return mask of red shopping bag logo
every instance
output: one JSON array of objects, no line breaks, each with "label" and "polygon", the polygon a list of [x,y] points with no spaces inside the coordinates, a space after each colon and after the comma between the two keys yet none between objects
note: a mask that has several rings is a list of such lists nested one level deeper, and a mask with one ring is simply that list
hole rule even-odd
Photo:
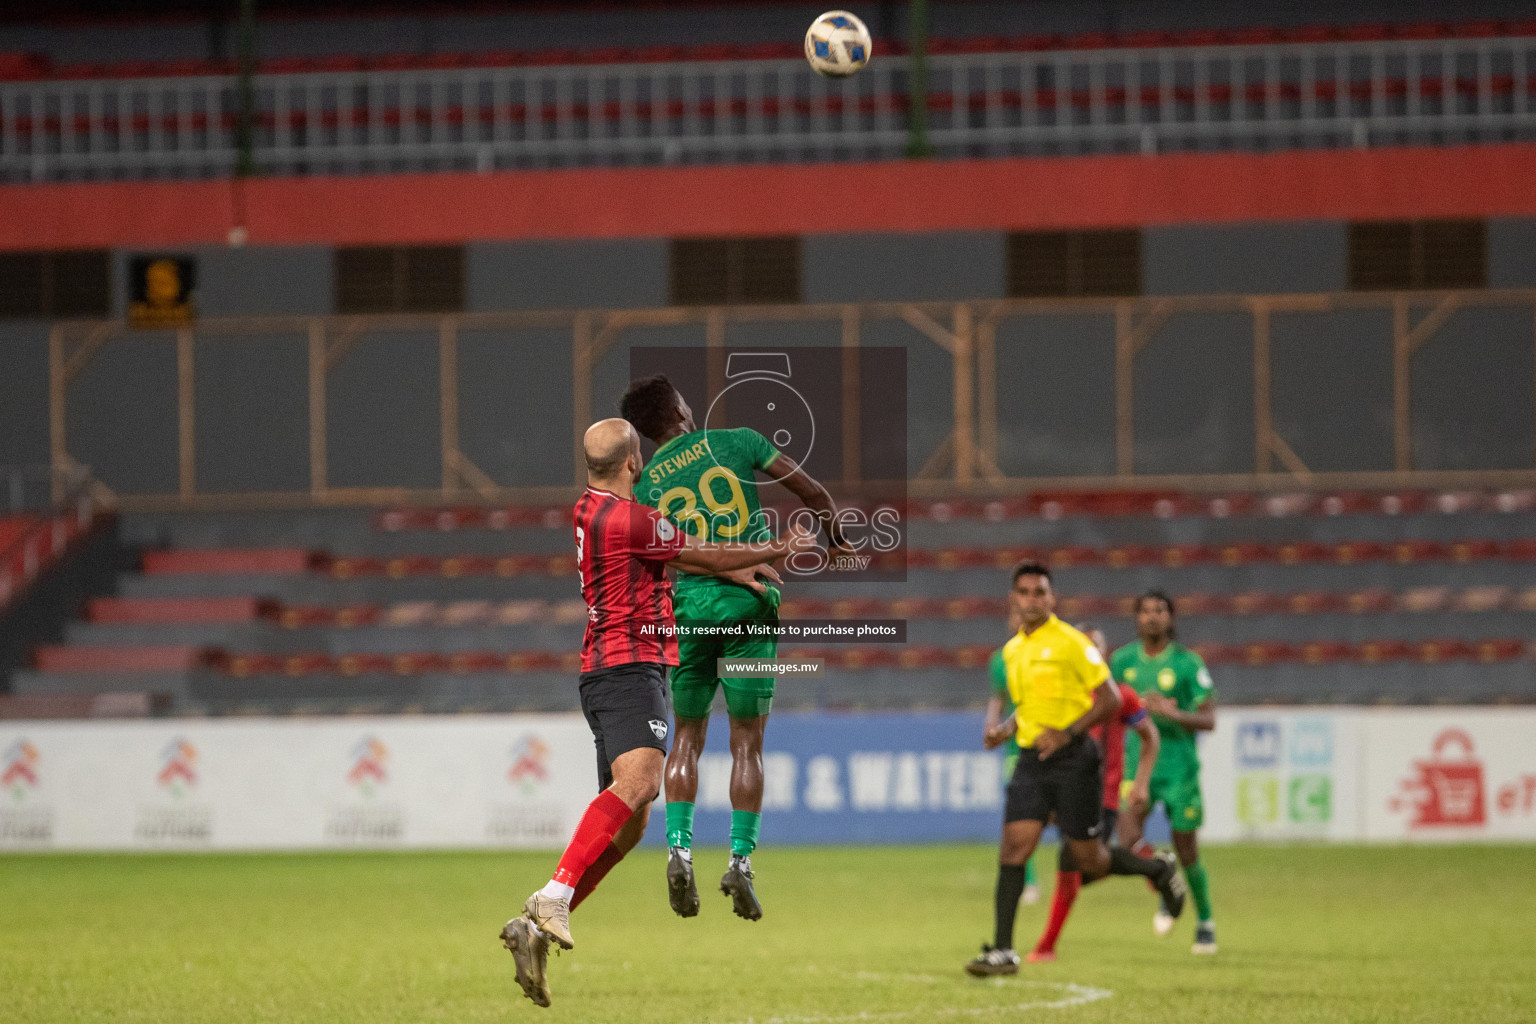
[{"label": "red shopping bag logo", "polygon": [[1413,816],[1408,823],[1408,828],[1483,826],[1486,822],[1486,805],[1483,763],[1476,757],[1472,738],[1464,730],[1452,728],[1442,731],[1434,740],[1431,759],[1413,762],[1416,775],[1401,782],[1402,793],[1391,801],[1392,810],[1401,810],[1407,803]]}]

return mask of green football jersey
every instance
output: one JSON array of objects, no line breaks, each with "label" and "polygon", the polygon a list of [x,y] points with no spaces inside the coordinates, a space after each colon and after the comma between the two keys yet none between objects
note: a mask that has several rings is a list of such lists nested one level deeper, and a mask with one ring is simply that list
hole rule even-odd
[{"label": "green football jersey", "polygon": [[[1141,642],[1137,641],[1115,651],[1111,657],[1110,668],[1114,679],[1131,687],[1142,695],[1158,693],[1170,698],[1181,711],[1192,712],[1214,695],[1212,679],[1208,669],[1198,654],[1176,642],[1169,643],[1156,657],[1147,657]],[[1153,720],[1159,730],[1161,745],[1153,776],[1166,778],[1178,775],[1198,772],[1199,764],[1195,734],[1181,725],[1154,715]],[[1126,776],[1131,776],[1139,759],[1140,738],[1133,730],[1126,733]]]},{"label": "green football jersey", "polygon": [[[999,721],[1005,723],[1015,708],[1007,684],[1007,674],[1002,648],[998,648],[991,656],[989,663],[989,672],[992,689],[1002,700],[1002,712]],[[1008,739],[1003,747],[1005,757],[1017,756],[1020,750],[1015,734]]]},{"label": "green football jersey", "polygon": [[[773,539],[758,499],[754,471],[768,468],[780,454],[759,432],[748,428],[697,430],[674,438],[660,446],[645,468],[635,490],[638,501],[655,508],[693,536],[712,542],[756,542]],[[692,589],[734,585],[714,577],[677,573],[677,589],[680,597]]]}]

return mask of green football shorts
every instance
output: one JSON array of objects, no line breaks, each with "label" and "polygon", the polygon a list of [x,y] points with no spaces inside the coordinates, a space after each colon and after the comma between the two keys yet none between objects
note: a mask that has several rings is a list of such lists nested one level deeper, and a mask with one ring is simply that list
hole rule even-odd
[{"label": "green football shorts", "polygon": [[[679,719],[701,719],[709,717],[717,688],[724,688],[728,715],[738,720],[768,716],[775,691],[774,677],[721,679],[717,673],[717,658],[776,658],[777,638],[720,638],[697,639],[682,637],[678,643],[680,664],[671,670],[671,689],[675,716]],[[681,625],[726,623],[753,619],[777,622],[780,593],[772,586],[762,596],[745,587],[730,585],[693,587],[677,596],[676,618]]]},{"label": "green football shorts", "polygon": [[1150,784],[1150,799],[1153,806],[1160,802],[1165,806],[1171,829],[1176,832],[1190,832],[1199,829],[1203,822],[1203,805],[1198,770],[1160,778],[1155,772]]}]

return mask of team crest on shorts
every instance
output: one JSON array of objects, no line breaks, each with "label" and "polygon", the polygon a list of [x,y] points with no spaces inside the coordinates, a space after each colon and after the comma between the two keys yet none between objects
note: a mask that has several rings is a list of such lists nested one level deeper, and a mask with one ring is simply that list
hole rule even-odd
[{"label": "team crest on shorts", "polygon": [[665,740],[667,735],[668,727],[664,721],[652,719],[648,723],[652,731],[659,740]]}]

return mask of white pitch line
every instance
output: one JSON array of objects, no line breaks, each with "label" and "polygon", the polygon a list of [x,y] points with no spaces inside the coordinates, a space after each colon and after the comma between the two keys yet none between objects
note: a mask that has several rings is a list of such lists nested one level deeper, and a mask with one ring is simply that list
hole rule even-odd
[{"label": "white pitch line", "polygon": [[[760,1018],[749,1017],[732,1024],[854,1024],[858,1022],[893,1021],[916,1018],[929,1019],[944,1017],[972,1017],[1038,1009],[1067,1009],[1105,999],[1114,995],[1111,990],[1062,982],[1018,981],[1005,984],[1057,990],[1061,994],[1058,998],[1033,1000],[1011,1004],[964,1008],[944,1007],[885,1012],[863,1012],[846,1015],[789,1015]],[[879,980],[884,977],[896,980],[916,980],[929,977],[920,975],[903,975],[885,976],[860,972],[848,976],[863,980]]]}]

